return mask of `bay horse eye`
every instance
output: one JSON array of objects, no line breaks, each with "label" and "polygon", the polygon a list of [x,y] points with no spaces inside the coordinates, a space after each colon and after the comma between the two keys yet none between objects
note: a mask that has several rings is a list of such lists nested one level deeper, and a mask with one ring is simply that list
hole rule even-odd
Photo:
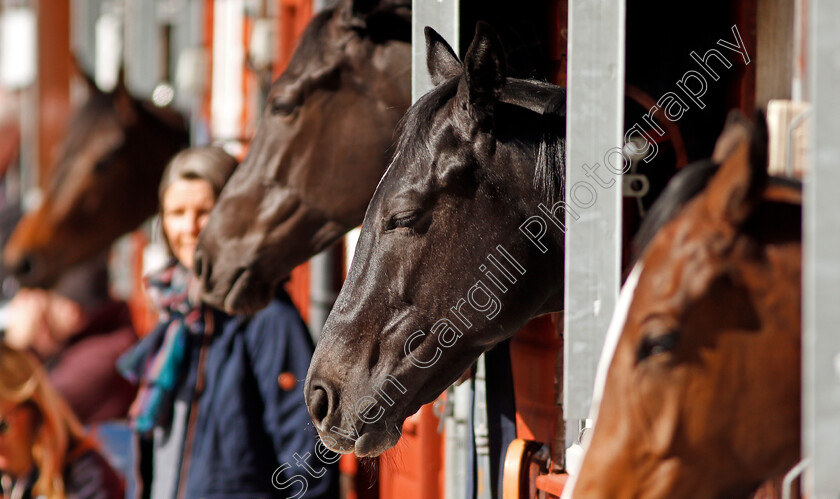
[{"label": "bay horse eye", "polygon": [[272,115],[279,116],[289,116],[296,110],[297,106],[295,103],[286,102],[279,99],[272,101],[270,107],[270,111]]},{"label": "bay horse eye", "polygon": [[105,173],[116,158],[116,152],[111,152],[98,159],[94,165],[94,172],[98,174]]},{"label": "bay horse eye", "polygon": [[637,363],[641,362],[648,358],[656,355],[670,352],[674,350],[678,344],[682,331],[674,329],[664,333],[656,333],[645,335],[638,347],[636,356]]}]

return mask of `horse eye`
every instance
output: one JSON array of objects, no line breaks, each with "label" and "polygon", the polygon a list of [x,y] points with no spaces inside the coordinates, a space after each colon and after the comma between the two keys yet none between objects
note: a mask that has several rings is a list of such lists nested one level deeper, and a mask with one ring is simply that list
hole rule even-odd
[{"label": "horse eye", "polygon": [[674,350],[678,344],[682,331],[674,329],[663,334],[659,333],[649,334],[644,337],[639,345],[637,352],[637,363],[656,355],[670,352]]},{"label": "horse eye", "polygon": [[270,109],[271,115],[280,116],[288,116],[292,114],[297,108],[297,104],[283,101],[279,99],[277,99],[271,102]]},{"label": "horse eye", "polygon": [[401,212],[391,217],[386,224],[385,230],[390,231],[399,228],[407,228],[412,226],[416,222],[419,217],[420,211],[411,211],[409,212]]},{"label": "horse eye", "polygon": [[94,165],[94,172],[98,174],[104,173],[110,166],[116,158],[116,153],[112,152],[98,159]]}]

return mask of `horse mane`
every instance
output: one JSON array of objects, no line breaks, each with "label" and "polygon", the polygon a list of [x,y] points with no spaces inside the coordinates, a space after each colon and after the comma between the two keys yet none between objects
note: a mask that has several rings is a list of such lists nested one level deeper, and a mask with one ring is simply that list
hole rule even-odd
[{"label": "horse mane", "polygon": [[392,2],[375,9],[357,22],[353,22],[353,17],[346,11],[346,7],[339,6],[323,10],[314,16],[302,33],[287,69],[284,73],[297,74],[304,68],[309,61],[322,59],[325,50],[324,44],[320,41],[330,21],[338,15],[342,25],[347,28],[369,36],[375,42],[379,43],[389,40],[398,40],[410,43],[411,32],[410,17],[410,3],[400,2]]},{"label": "horse mane", "polygon": [[330,9],[326,9],[314,16],[301,35],[287,68],[283,73],[287,73],[291,68],[303,68],[310,60],[317,60],[321,58],[323,51],[322,44],[319,42],[328,23],[335,13],[337,9],[334,8]]},{"label": "horse mane", "polygon": [[538,191],[540,198],[550,206],[565,199],[565,169],[566,153],[565,134],[566,89],[561,87],[535,80],[526,80],[508,77],[501,98],[501,102],[536,113],[538,117],[528,116],[524,119],[537,125],[540,135],[536,158],[533,185]]},{"label": "horse mane", "polygon": [[[701,160],[683,168],[671,179],[644,219],[633,241],[630,268],[635,264],[661,228],[676,217],[680,213],[681,209],[705,189],[713,176],[717,173],[720,165],[710,160]],[[798,180],[787,177],[770,176],[767,184],[801,191],[803,184]]]}]

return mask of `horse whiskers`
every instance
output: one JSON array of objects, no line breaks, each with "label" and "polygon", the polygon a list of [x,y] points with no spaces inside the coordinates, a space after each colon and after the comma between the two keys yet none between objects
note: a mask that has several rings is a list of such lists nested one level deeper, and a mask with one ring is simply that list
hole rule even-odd
[{"label": "horse whiskers", "polygon": [[380,466],[384,468],[386,466],[393,470],[404,468],[403,450],[404,446],[409,445],[408,441],[401,439],[394,447],[385,452],[380,455],[381,462]]},{"label": "horse whiskers", "polygon": [[368,489],[371,489],[378,484],[376,478],[378,476],[377,469],[378,459],[371,457],[363,457],[357,459],[361,468],[364,471],[368,478]]}]

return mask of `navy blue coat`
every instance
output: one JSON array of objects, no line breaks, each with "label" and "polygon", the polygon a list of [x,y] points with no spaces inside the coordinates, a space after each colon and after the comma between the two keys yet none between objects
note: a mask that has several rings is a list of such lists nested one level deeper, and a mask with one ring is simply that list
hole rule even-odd
[{"label": "navy blue coat", "polygon": [[[214,312],[215,332],[210,340],[192,336],[189,347],[189,371],[182,378],[178,397],[191,403],[180,473],[186,490],[179,490],[178,496],[188,499],[253,499],[271,497],[298,497],[303,487],[307,486],[306,498],[337,497],[338,465],[323,462],[335,461],[333,454],[326,455],[323,445],[316,450],[316,433],[304,402],[303,385],[313,351],[313,344],[305,326],[288,296],[282,292],[267,307],[253,316],[230,316],[218,311]],[[140,444],[140,477],[145,485],[138,495],[148,497],[151,481],[151,442],[145,441]],[[204,376],[198,376],[200,363]]]}]

